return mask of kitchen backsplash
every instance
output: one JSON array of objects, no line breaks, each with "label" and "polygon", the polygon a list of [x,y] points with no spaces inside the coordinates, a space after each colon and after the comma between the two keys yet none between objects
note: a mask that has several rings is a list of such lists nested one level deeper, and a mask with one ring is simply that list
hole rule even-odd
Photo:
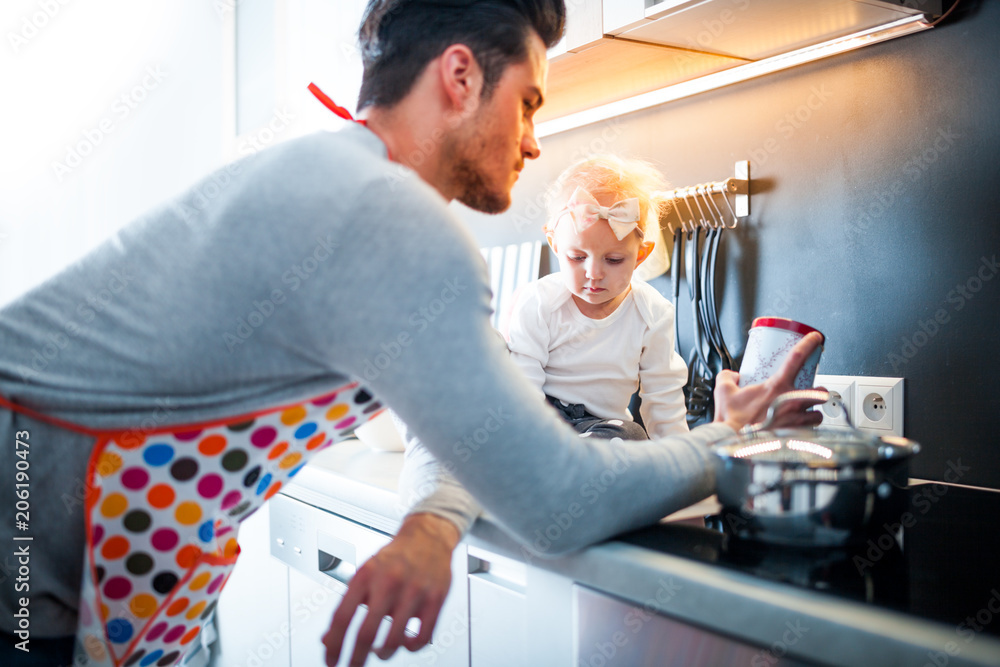
[{"label": "kitchen backsplash", "polygon": [[[923,443],[912,472],[917,478],[954,480],[958,469],[961,483],[1000,488],[1000,362],[995,350],[1000,344],[1000,172],[995,161],[1000,151],[1000,77],[992,64],[1000,53],[994,36],[1000,32],[1000,4],[966,1],[938,28],[687,99],[542,139],[542,157],[522,172],[510,211],[496,218],[463,211],[483,245],[540,237],[544,189],[569,162],[589,152],[606,150],[650,159],[679,187],[730,177],[735,160],[751,160],[751,213],[722,242],[719,285],[722,327],[733,351],[741,353],[752,317],[767,314],[794,318],[814,325],[828,335],[821,374],[905,377],[905,435]],[[691,346],[691,315],[681,307],[679,314],[684,349]],[[668,275],[652,282],[669,296]]]}]

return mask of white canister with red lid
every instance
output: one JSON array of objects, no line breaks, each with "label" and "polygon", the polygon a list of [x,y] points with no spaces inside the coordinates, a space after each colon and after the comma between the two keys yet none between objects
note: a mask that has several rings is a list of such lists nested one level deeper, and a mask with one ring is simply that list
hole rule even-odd
[{"label": "white canister with red lid", "polygon": [[[753,321],[740,369],[740,387],[762,382],[778,370],[790,350],[808,333],[816,332],[825,338],[822,333],[810,326],[787,318],[771,317],[758,317]],[[823,347],[821,344],[809,357],[795,379],[795,389],[812,389]]]}]

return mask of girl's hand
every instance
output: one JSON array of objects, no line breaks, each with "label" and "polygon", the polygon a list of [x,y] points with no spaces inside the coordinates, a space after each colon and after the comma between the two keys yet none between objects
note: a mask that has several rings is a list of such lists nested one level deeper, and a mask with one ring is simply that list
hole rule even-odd
[{"label": "girl's hand", "polygon": [[[811,354],[822,342],[822,336],[815,332],[807,335],[792,348],[778,372],[760,384],[740,388],[738,384],[739,374],[733,371],[723,371],[717,376],[715,385],[716,422],[724,422],[738,432],[745,425],[763,421],[770,405],[781,394],[795,389],[794,380],[800,369]],[[802,400],[787,402],[776,416],[775,426],[783,427],[794,426],[817,425],[822,421],[821,415],[806,409],[821,402],[816,400]]]}]

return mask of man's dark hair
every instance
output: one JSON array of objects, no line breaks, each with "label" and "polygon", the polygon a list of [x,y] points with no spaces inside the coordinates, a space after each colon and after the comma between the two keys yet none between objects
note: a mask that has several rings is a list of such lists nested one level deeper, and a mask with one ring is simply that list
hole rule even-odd
[{"label": "man's dark hair", "polygon": [[491,95],[507,66],[521,62],[527,57],[528,36],[533,29],[549,49],[561,39],[565,24],[565,8],[563,0],[370,0],[358,32],[364,69],[358,104],[359,111],[369,106],[392,107],[406,96],[429,62],[439,56],[449,46],[459,43],[469,47],[482,70],[484,79],[482,94],[484,99]]}]

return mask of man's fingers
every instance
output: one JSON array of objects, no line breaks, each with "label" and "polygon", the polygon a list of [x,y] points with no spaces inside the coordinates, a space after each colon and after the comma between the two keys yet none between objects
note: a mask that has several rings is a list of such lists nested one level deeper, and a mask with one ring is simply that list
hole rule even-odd
[{"label": "man's fingers", "polygon": [[716,377],[716,388],[720,388],[724,387],[727,391],[733,391],[738,389],[739,374],[735,371],[731,370],[721,370]]},{"label": "man's fingers", "polygon": [[408,620],[415,615],[419,606],[419,600],[417,592],[408,591],[392,611],[392,625],[381,647],[376,650],[376,655],[384,661],[391,657],[399,646],[403,644],[406,637],[405,631]]},{"label": "man's fingers", "polygon": [[354,649],[350,662],[351,667],[360,667],[364,665],[376,637],[382,618],[382,614],[373,609],[372,605],[369,605],[369,609],[356,638]]},{"label": "man's fingers", "polygon": [[333,667],[339,659],[347,630],[359,606],[363,601],[367,593],[367,589],[363,578],[355,576],[348,588],[347,592],[335,611],[329,630],[324,636],[322,641],[326,647],[326,662],[329,667]]},{"label": "man's fingers", "polygon": [[436,625],[444,599],[443,597],[432,596],[426,599],[418,615],[421,623],[419,634],[415,637],[407,637],[405,640],[405,647],[410,651],[416,651],[428,644],[432,637],[433,631]]},{"label": "man's fingers", "polygon": [[810,332],[790,350],[779,370],[767,380],[766,384],[775,387],[792,387],[796,376],[807,359],[823,342],[823,336],[816,332]]},{"label": "man's fingers", "polygon": [[808,409],[814,406],[822,404],[823,400],[808,398],[787,401],[780,406],[774,417],[774,427],[816,426],[822,422],[822,414]]}]

